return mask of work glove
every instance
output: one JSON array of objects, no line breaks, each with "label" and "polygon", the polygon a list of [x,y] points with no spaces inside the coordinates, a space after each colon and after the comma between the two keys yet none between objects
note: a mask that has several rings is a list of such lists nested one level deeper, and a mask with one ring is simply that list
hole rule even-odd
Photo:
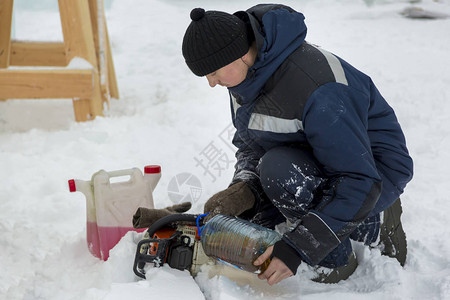
[{"label": "work glove", "polygon": [[184,203],[177,204],[161,209],[152,209],[143,207],[139,207],[135,213],[133,217],[133,227],[136,229],[149,227],[158,220],[164,217],[172,214],[183,213],[187,211],[191,208],[192,204],[189,202],[182,202]]},{"label": "work glove", "polygon": [[221,214],[232,216],[238,216],[250,209],[254,206],[255,202],[255,197],[253,193],[249,187],[245,182],[240,182],[233,185],[222,191],[215,194],[205,203],[204,208],[204,212],[210,214],[206,217],[205,221],[207,221],[213,217],[214,215]]}]

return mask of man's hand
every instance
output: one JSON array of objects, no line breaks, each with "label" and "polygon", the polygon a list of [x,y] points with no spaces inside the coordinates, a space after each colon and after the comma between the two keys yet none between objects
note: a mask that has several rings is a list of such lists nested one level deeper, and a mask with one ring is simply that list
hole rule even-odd
[{"label": "man's hand", "polygon": [[[294,275],[292,271],[285,265],[283,261],[282,261],[276,257],[273,257],[268,267],[264,273],[257,275],[262,280],[267,280],[268,285],[273,285],[278,283],[285,279]],[[258,266],[264,263],[268,259],[269,259],[272,254],[273,250],[273,246],[269,246],[264,253],[255,260],[254,265]]]},{"label": "man's hand", "polygon": [[204,213],[211,213],[207,216],[206,220],[211,218],[217,214],[222,214],[232,216],[238,216],[247,210],[252,208],[255,202],[255,198],[252,191],[245,182],[240,182],[233,185],[222,191],[215,194],[205,203],[204,208]]}]

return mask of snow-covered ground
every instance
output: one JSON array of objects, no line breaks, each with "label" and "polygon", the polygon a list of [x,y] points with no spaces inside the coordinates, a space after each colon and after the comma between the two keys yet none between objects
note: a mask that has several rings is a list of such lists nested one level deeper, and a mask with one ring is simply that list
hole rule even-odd
[{"label": "snow-covered ground", "polygon": [[[99,169],[116,170],[155,164],[162,165],[163,176],[154,193],[156,207],[172,204],[170,182],[177,174],[188,173],[199,179],[203,193],[194,196],[193,213],[201,212],[203,203],[215,192],[226,187],[233,173],[233,150],[230,145],[230,115],[226,88],[209,88],[205,79],[194,77],[187,68],[181,54],[181,42],[193,6],[232,12],[253,6],[257,1],[117,0],[107,7],[107,19],[121,98],[112,101],[106,116],[87,123],[75,123],[71,100],[13,100],[0,103],[0,299],[182,299],[382,299],[450,299],[450,230],[448,226],[449,205],[450,127],[450,20],[410,20],[398,13],[411,4],[397,1],[378,1],[368,8],[363,1],[283,1],[304,13],[309,30],[307,40],[335,53],[370,75],[384,96],[395,109],[406,136],[410,152],[415,162],[415,176],[402,198],[404,210],[403,222],[408,238],[409,251],[406,266],[402,269],[395,260],[380,256],[379,250],[370,250],[356,244],[359,266],[348,280],[330,286],[309,281],[310,272],[302,265],[297,275],[273,287],[246,273],[229,270],[222,273],[207,265],[195,280],[187,273],[165,267],[149,270],[147,280],[137,280],[132,271],[135,248],[140,234],[128,233],[113,250],[107,263],[89,255],[85,241],[86,220],[84,196],[80,193],[70,194],[66,185],[69,178],[89,179]],[[56,8],[26,10],[23,4],[15,13],[15,34],[18,39],[41,40],[60,40],[62,36]],[[450,15],[450,2],[429,0],[415,5]],[[207,155],[214,148],[220,160],[207,161]]]}]

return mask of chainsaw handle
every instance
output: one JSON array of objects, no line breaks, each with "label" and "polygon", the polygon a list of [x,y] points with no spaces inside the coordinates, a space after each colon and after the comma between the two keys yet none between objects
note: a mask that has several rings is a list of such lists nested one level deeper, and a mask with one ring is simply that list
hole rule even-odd
[{"label": "chainsaw handle", "polygon": [[[136,275],[144,279],[145,279],[145,272],[143,269],[145,263],[155,262],[155,259],[158,259],[160,254],[166,252],[168,247],[167,242],[169,242],[179,235],[181,233],[174,233],[170,238],[166,239],[143,239],[138,243],[136,252],[135,259],[133,266],[133,270]],[[144,253],[140,253],[141,247],[145,244],[149,244],[152,243],[159,243],[157,244],[164,243],[164,245],[162,248],[158,246],[157,255],[149,255]],[[161,262],[162,265],[165,262]]]},{"label": "chainsaw handle", "polygon": [[199,215],[187,214],[181,213],[179,214],[172,214],[164,217],[158,220],[150,226],[148,230],[147,231],[149,235],[149,237],[152,237],[156,231],[157,231],[165,226],[178,221],[186,222],[190,222],[194,224],[196,224],[197,219]]}]

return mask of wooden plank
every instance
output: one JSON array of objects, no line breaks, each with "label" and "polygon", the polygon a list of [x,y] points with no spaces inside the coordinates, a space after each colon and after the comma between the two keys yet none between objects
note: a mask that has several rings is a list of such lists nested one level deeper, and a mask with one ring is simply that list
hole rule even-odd
[{"label": "wooden plank", "polygon": [[87,0],[67,1],[69,0],[58,0],[59,6],[62,30],[63,34],[67,60],[68,64],[74,57],[80,57],[85,59],[93,66],[97,69],[97,61],[95,51],[89,8]]},{"label": "wooden plank", "polygon": [[108,84],[111,98],[119,99],[119,94],[117,82],[113,60],[110,41],[108,32],[106,24],[106,19],[105,21],[105,26],[107,45],[106,57],[107,61],[108,68]]},{"label": "wooden plank", "polygon": [[102,94],[102,98],[104,103],[106,102],[109,108],[110,92],[108,76],[109,74],[108,70],[107,51],[107,42],[106,21],[103,4],[103,0],[97,0],[99,5],[97,13],[99,22],[98,26],[99,44],[99,66],[101,90]]},{"label": "wooden plank", "polygon": [[90,13],[93,31],[94,41],[99,71],[103,102],[107,102],[109,106],[109,97],[119,98],[116,78],[110,45],[109,38],[104,10],[103,0],[89,0]]},{"label": "wooden plank", "polygon": [[[94,45],[95,55],[97,67],[97,73],[100,72],[98,62],[99,62],[98,39],[98,24],[96,16],[97,6],[97,0],[88,0],[89,10],[89,14],[91,22],[92,33]],[[90,114],[91,109],[90,108],[90,99],[74,99],[73,102],[74,112],[76,121],[79,122],[89,121],[90,120],[95,119],[95,115]]]},{"label": "wooden plank", "polygon": [[82,122],[91,120],[95,118],[95,116],[90,113],[90,100],[88,99],[74,99],[73,102],[74,112],[75,116],[75,120],[78,122]]},{"label": "wooden plank", "polygon": [[93,70],[89,69],[33,69],[23,70],[22,69],[0,69],[0,98],[7,99],[52,98],[73,98],[90,99],[93,94]]},{"label": "wooden plank", "polygon": [[99,45],[98,24],[98,0],[88,0],[89,8],[89,14],[91,22],[93,39],[95,52],[97,61],[97,65],[99,61]]},{"label": "wooden plank", "polygon": [[9,65],[10,48],[12,16],[13,8],[13,0],[0,0],[0,68],[7,68]]},{"label": "wooden plank", "polygon": [[60,66],[62,67],[67,65],[64,43],[58,42],[12,42],[11,44],[10,65],[15,66]]},{"label": "wooden plank", "polygon": [[75,57],[81,57],[88,61],[94,68],[93,79],[94,88],[92,97],[89,102],[90,106],[90,113],[94,119],[98,115],[103,115],[103,106],[99,79],[97,58],[96,57],[93,33],[88,0],[78,0],[74,1],[64,0],[58,0],[62,28],[66,53],[66,58],[68,62]]},{"label": "wooden plank", "polygon": [[104,48],[105,48],[104,25],[104,19],[103,0],[88,0],[89,4],[91,21],[92,25],[92,29],[94,40],[95,49],[97,60],[99,76],[101,92],[102,102],[105,103],[105,102],[109,105],[109,93],[107,77],[106,63],[105,56],[106,54]]}]

